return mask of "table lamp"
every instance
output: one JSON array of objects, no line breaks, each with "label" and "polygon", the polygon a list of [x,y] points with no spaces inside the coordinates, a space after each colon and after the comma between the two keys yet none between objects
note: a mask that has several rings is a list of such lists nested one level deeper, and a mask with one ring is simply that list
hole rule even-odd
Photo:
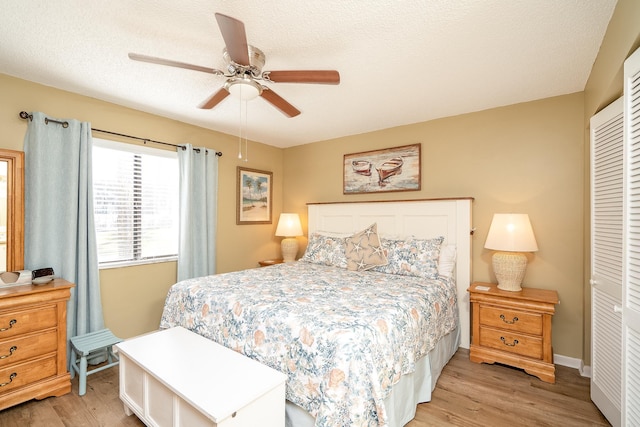
[{"label": "table lamp", "polygon": [[285,237],[281,242],[281,248],[283,260],[285,262],[294,262],[298,251],[298,243],[296,236],[303,236],[299,215],[294,213],[282,213],[281,212],[275,235]]},{"label": "table lamp", "polygon": [[522,290],[521,285],[526,271],[527,257],[523,252],[534,252],[539,249],[527,214],[494,214],[484,247],[488,249],[496,250],[492,258],[493,269],[498,281],[498,288],[503,290],[516,292]]}]

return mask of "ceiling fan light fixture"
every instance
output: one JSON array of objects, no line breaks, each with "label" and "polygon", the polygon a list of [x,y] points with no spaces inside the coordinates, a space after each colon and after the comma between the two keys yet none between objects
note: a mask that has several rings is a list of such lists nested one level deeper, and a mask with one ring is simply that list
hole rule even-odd
[{"label": "ceiling fan light fixture", "polygon": [[246,78],[240,78],[238,79],[229,80],[225,83],[225,87],[229,92],[230,94],[239,99],[244,101],[248,101],[256,98],[261,94],[263,89],[261,85],[253,80]]}]

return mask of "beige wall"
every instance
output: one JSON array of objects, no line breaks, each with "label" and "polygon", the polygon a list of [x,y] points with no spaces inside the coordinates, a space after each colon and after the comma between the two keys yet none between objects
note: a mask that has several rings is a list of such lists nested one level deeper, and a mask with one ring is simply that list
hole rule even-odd
[{"label": "beige wall", "polygon": [[[473,205],[473,223],[476,230],[473,239],[473,279],[481,281],[495,281],[490,265],[492,252],[482,248],[494,212],[521,212],[529,214],[540,249],[530,260],[524,285],[558,290],[561,301],[554,319],[554,352],[572,357],[581,357],[582,350],[583,216],[583,94],[579,93],[422,123],[285,149],[284,210],[298,212],[305,216],[306,202],[452,197],[470,196],[475,198]],[[383,193],[368,195],[342,195],[342,163],[344,154],[403,145],[422,143],[422,190],[417,192]]]},{"label": "beige wall", "polygon": [[[585,88],[585,108],[584,117],[586,130],[585,135],[585,147],[589,147],[590,130],[589,121],[592,116],[623,94],[623,82],[624,60],[640,46],[640,2],[636,0],[619,0],[609,25],[604,39]],[[590,260],[590,185],[589,166],[585,170],[585,232],[584,261],[585,280],[583,284],[584,290],[584,305],[585,309],[584,324],[585,338],[583,351],[585,364],[589,365],[591,360],[591,291],[589,282],[591,265]],[[590,153],[588,148],[585,152],[585,165],[589,165],[590,159]]]},{"label": "beige wall", "polygon": [[[262,144],[249,142],[250,162],[245,163],[237,159],[237,141],[235,137],[152,115],[0,74],[0,130],[0,148],[22,150],[27,123],[18,116],[19,111],[41,111],[56,118],[72,118],[91,122],[93,127],[146,138],[178,144],[188,142],[194,145],[214,148],[224,153],[219,164],[219,194],[217,254],[218,273],[257,266],[258,260],[277,256],[279,252],[279,240],[274,237],[275,225],[236,225],[236,167],[240,165],[256,169],[272,171],[274,187],[273,213],[276,223],[282,203],[282,150]],[[104,270],[100,272],[104,316],[106,325],[117,335],[126,338],[156,329],[159,322],[166,292],[176,279],[176,262]],[[104,133],[96,136],[105,137]]]}]

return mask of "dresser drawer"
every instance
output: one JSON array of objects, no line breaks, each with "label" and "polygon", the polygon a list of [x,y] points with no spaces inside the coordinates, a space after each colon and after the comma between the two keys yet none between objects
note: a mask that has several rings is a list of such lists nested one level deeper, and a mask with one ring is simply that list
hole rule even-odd
[{"label": "dresser drawer", "polygon": [[6,311],[0,313],[0,340],[10,337],[19,335],[54,327],[57,325],[57,311],[54,305],[49,305],[44,307],[37,307],[36,309],[24,310]]},{"label": "dresser drawer", "polygon": [[57,329],[50,329],[40,333],[30,334],[3,340],[0,340],[0,368],[12,364],[31,358],[57,351]]},{"label": "dresser drawer", "polygon": [[55,376],[57,372],[56,361],[57,363],[57,354],[52,354],[48,356],[30,360],[25,362],[0,368],[0,397],[7,392],[31,384],[49,377]]},{"label": "dresser drawer", "polygon": [[542,337],[529,336],[508,331],[495,329],[483,326],[480,330],[480,346],[487,347],[499,350],[513,353],[537,359],[542,359],[543,355]]},{"label": "dresser drawer", "polygon": [[539,314],[484,305],[480,305],[480,321],[481,325],[485,325],[501,329],[525,333],[533,335],[542,335],[543,323],[541,314]]}]

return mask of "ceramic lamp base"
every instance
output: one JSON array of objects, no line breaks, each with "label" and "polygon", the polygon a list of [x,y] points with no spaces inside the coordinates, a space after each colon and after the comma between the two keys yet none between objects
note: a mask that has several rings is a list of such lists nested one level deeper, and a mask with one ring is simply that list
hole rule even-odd
[{"label": "ceramic lamp base", "polygon": [[281,241],[281,250],[284,263],[285,262],[294,262],[298,251],[298,240],[294,237],[289,237],[285,238]]},{"label": "ceramic lamp base", "polygon": [[513,252],[496,252],[492,258],[493,269],[498,281],[498,289],[516,292],[522,290],[521,285],[526,271],[527,257],[523,253]]}]

